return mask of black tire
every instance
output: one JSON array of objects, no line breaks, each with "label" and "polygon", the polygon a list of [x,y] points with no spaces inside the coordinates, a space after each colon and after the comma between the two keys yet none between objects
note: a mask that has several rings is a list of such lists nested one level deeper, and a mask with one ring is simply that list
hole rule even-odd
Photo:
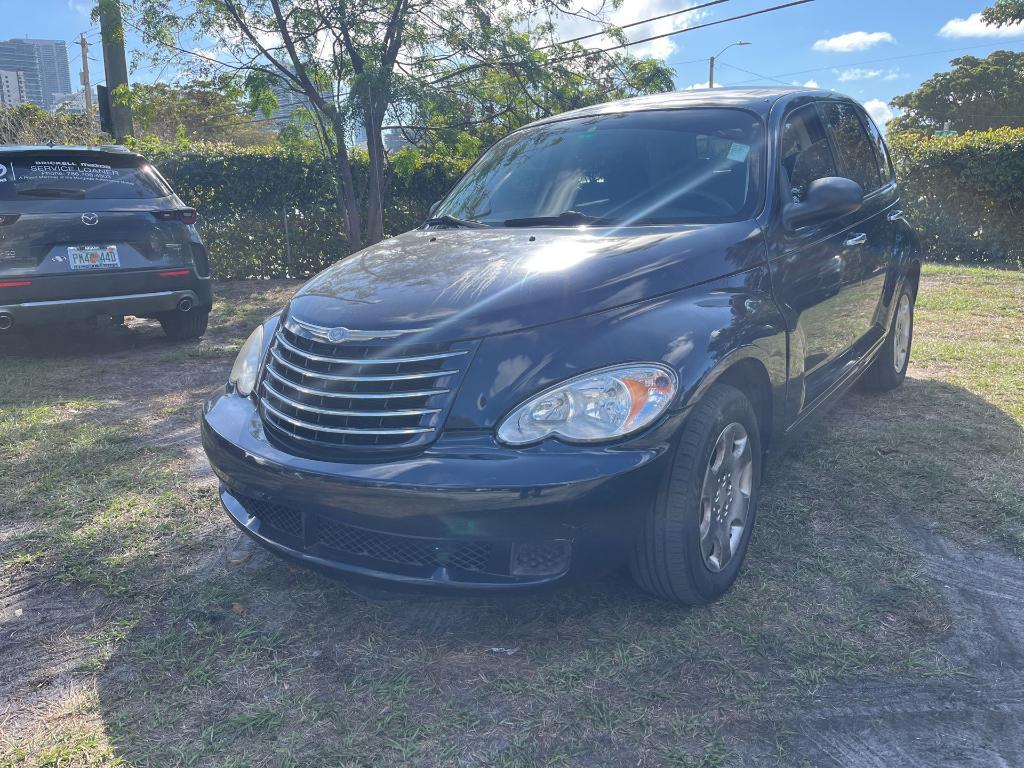
[{"label": "black tire", "polygon": [[183,340],[198,339],[204,335],[208,326],[209,312],[192,310],[188,312],[175,312],[162,315],[158,318],[164,332],[168,337],[174,340]]},{"label": "black tire", "polygon": [[[914,295],[910,286],[904,285],[897,299],[894,317],[888,334],[876,358],[863,376],[861,382],[864,389],[870,392],[886,392],[897,388],[903,383],[909,366],[913,337]],[[897,367],[896,354],[897,336],[901,306],[905,300],[909,308],[909,315],[905,321],[907,325],[906,350],[901,366]]]},{"label": "black tire", "polygon": [[[705,394],[686,421],[668,477],[638,534],[630,565],[631,574],[641,588],[658,597],[689,605],[703,605],[718,599],[728,591],[737,577],[747,550],[756,518],[762,458],[758,421],[752,405],[742,392],[729,385],[715,384]],[[727,564],[716,572],[705,560],[701,544],[701,495],[707,469],[714,459],[713,453],[724,430],[737,423],[745,429],[751,453],[751,464],[747,512],[741,536]]]}]

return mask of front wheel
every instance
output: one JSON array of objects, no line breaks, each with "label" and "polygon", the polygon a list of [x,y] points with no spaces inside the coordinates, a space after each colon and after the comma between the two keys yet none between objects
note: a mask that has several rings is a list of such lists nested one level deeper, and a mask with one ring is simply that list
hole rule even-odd
[{"label": "front wheel", "polygon": [[174,340],[187,340],[199,338],[205,334],[208,326],[209,312],[193,311],[186,312],[177,311],[159,316],[158,318],[164,332],[168,337]]},{"label": "front wheel", "polygon": [[668,479],[639,533],[631,560],[632,576],[643,589],[659,597],[690,605],[707,604],[721,597],[735,582],[747,550],[756,516],[762,457],[758,421],[750,401],[735,387],[717,383],[710,388],[687,419]]},{"label": "front wheel", "polygon": [[888,335],[874,362],[864,374],[863,381],[865,389],[876,392],[882,392],[892,390],[900,386],[905,379],[910,360],[910,355],[913,338],[914,300],[911,288],[905,285],[899,295],[894,319]]}]

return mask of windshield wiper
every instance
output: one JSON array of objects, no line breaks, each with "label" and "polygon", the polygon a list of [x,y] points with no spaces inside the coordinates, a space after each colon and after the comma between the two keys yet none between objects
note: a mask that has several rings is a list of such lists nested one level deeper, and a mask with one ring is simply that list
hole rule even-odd
[{"label": "windshield wiper", "polygon": [[522,227],[545,226],[551,225],[560,226],[589,225],[602,225],[611,223],[610,220],[597,217],[575,210],[569,210],[554,216],[540,216],[508,219],[503,223],[507,227]]},{"label": "windshield wiper", "polygon": [[461,219],[447,214],[443,214],[439,216],[427,219],[425,225],[446,225],[454,227],[475,228],[489,228],[489,225],[474,219]]},{"label": "windshield wiper", "polygon": [[47,187],[37,187],[23,190],[17,190],[17,195],[22,196],[55,197],[73,197],[84,198],[85,194],[83,190],[78,190],[65,188]]}]

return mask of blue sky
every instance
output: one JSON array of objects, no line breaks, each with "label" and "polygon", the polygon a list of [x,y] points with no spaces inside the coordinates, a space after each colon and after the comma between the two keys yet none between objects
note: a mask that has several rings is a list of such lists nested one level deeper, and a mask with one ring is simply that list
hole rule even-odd
[{"label": "blue sky", "polygon": [[[634,52],[664,58],[676,71],[676,84],[681,88],[704,84],[708,78],[706,58],[737,39],[750,41],[752,45],[731,49],[721,58],[715,81],[721,85],[783,82],[804,84],[809,81],[850,94],[869,105],[878,118],[886,117],[885,103],[897,95],[913,89],[935,72],[947,68],[949,59],[966,53],[982,57],[999,48],[1024,50],[1024,29],[997,31],[983,26],[974,16],[989,4],[984,0],[817,0],[806,5],[682,34],[635,47]],[[99,35],[87,16],[93,0],[0,0],[0,18],[4,19],[2,37],[25,35],[74,41],[85,30],[95,42]],[[781,3],[784,0],[730,0],[712,8],[628,29],[631,40],[730,17]],[[676,10],[684,4],[678,0],[625,0],[612,18],[622,24]],[[563,38],[594,30],[584,22],[566,22],[561,29]],[[93,82],[103,79],[98,45],[92,49]],[[76,44],[70,48],[73,80],[81,66]],[[158,73],[149,70],[137,72],[139,80],[152,80]]]}]

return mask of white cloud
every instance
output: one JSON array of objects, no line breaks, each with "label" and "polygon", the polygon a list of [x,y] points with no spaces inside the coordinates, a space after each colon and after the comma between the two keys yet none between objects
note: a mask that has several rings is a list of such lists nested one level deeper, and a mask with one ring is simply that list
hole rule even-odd
[{"label": "white cloud", "polygon": [[838,80],[841,82],[850,82],[859,80],[872,79],[882,76],[883,71],[876,69],[850,68],[837,73]]},{"label": "white cloud", "polygon": [[87,0],[67,0],[67,5],[69,10],[87,17],[91,14],[92,4]]},{"label": "white cloud", "polygon": [[982,19],[982,15],[979,11],[965,18],[954,18],[947,22],[939,31],[939,36],[949,38],[1001,38],[1018,37],[1024,34],[1024,23],[1018,23],[1000,27],[986,24]]},{"label": "white cloud", "polygon": [[807,80],[803,85],[803,87],[817,89],[821,87],[818,82],[814,80]]},{"label": "white cloud", "polygon": [[706,82],[692,84],[686,87],[684,90],[692,90],[705,89],[709,88],[709,81],[704,81]]},{"label": "white cloud", "polygon": [[878,99],[871,99],[863,103],[864,107],[874,120],[880,126],[884,126],[893,119],[894,115],[893,111],[885,101]]},{"label": "white cloud", "polygon": [[887,32],[871,32],[857,31],[835,37],[816,41],[813,46],[813,50],[820,52],[844,53],[865,50],[881,43],[896,43],[893,35]]}]

